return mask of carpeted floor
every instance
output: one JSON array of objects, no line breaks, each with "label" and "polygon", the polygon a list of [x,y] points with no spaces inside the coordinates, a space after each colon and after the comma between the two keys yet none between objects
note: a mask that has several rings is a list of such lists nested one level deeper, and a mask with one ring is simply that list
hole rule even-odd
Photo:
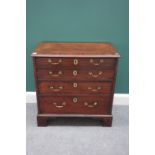
[{"label": "carpeted floor", "polygon": [[87,119],[73,118],[66,119],[60,118],[53,120],[49,126],[45,127],[37,127],[36,122],[36,115],[37,111],[36,109],[36,105],[28,103],[27,106],[27,155],[129,155],[128,140],[128,122],[129,124],[128,115],[128,106],[121,106],[115,105],[113,109],[113,114],[114,118],[112,127],[102,127],[100,121],[92,119]]}]

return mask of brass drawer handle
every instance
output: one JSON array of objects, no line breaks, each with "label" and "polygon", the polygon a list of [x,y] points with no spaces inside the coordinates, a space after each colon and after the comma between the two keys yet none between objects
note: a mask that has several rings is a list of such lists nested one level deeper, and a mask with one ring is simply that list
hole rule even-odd
[{"label": "brass drawer handle", "polygon": [[76,59],[74,59],[74,65],[78,65],[78,60]]},{"label": "brass drawer handle", "polygon": [[61,86],[56,87],[54,86],[50,86],[49,88],[54,91],[60,91],[64,88]]},{"label": "brass drawer handle", "polygon": [[76,104],[78,100],[75,96],[73,99],[74,104],[75,102]]},{"label": "brass drawer handle", "polygon": [[55,102],[52,103],[54,104],[56,108],[63,108],[66,104],[66,102],[62,102],[61,105],[59,105]]},{"label": "brass drawer handle", "polygon": [[62,63],[62,59],[60,59],[56,62],[53,62],[51,58],[50,59],[49,57],[48,62],[53,65],[57,65],[61,63]]},{"label": "brass drawer handle", "polygon": [[101,90],[102,87],[98,86],[97,88],[88,87],[88,90],[90,90],[94,92],[99,91],[97,90]]},{"label": "brass drawer handle", "polygon": [[88,107],[92,108],[98,105],[98,102],[94,102],[93,104],[89,104],[88,102],[84,102],[84,105]]},{"label": "brass drawer handle", "polygon": [[103,63],[105,61],[102,59],[100,59],[98,64],[96,61],[95,63],[93,59],[90,59],[90,63],[94,65],[95,66],[97,66]]},{"label": "brass drawer handle", "polygon": [[57,77],[61,75],[62,75],[62,71],[59,71],[58,74],[53,74],[53,72],[51,71],[49,71],[49,75],[54,76],[52,77]]},{"label": "brass drawer handle", "polygon": [[103,72],[101,71],[99,72],[97,73],[99,74],[94,74],[91,72],[89,72],[89,76],[90,75],[95,78],[96,78],[103,74]]},{"label": "brass drawer handle", "polygon": [[75,69],[73,72],[74,77],[75,75],[76,77],[78,73]]}]

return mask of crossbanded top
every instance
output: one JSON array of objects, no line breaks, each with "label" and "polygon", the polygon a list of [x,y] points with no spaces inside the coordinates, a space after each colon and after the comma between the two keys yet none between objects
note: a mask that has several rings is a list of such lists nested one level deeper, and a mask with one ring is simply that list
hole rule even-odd
[{"label": "crossbanded top", "polygon": [[84,57],[92,57],[90,56],[97,57],[119,57],[119,55],[116,51],[116,50],[112,45],[111,43],[69,43],[51,42],[43,42],[39,44],[33,52],[32,55],[33,56],[40,57],[38,56],[47,57],[52,56],[57,57],[55,56],[64,57],[77,57],[75,56]]}]

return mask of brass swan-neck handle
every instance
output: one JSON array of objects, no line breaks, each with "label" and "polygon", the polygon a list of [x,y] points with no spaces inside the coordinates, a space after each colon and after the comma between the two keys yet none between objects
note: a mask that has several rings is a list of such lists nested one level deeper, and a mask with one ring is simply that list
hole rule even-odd
[{"label": "brass swan-neck handle", "polygon": [[56,108],[63,108],[66,104],[66,102],[62,102],[61,105],[55,102],[53,102],[53,106],[54,104]]},{"label": "brass swan-neck handle", "polygon": [[57,77],[62,75],[63,74],[62,71],[58,71],[58,72],[59,73],[55,74],[51,71],[47,72],[50,73],[48,74],[54,77]]},{"label": "brass swan-neck handle", "polygon": [[95,88],[89,87],[88,86],[88,90],[90,90],[94,92],[98,91],[102,89],[103,88],[99,86]]},{"label": "brass swan-neck handle", "polygon": [[101,72],[100,70],[97,74],[93,74],[93,72],[89,72],[88,74],[93,77],[96,78],[103,74],[102,70]]},{"label": "brass swan-neck handle", "polygon": [[53,91],[61,91],[63,88],[63,86],[50,86],[49,89]]},{"label": "brass swan-neck handle", "polygon": [[93,102],[93,104],[89,104],[88,102],[84,102],[84,105],[90,108],[92,108],[98,105],[98,102]]},{"label": "brass swan-neck handle", "polygon": [[98,60],[100,61],[98,62],[94,62],[94,60],[92,59],[90,59],[90,63],[94,65],[95,66],[97,66],[105,62],[104,61],[103,59]]},{"label": "brass swan-neck handle", "polygon": [[50,57],[48,60],[48,64],[49,63],[53,65],[57,65],[62,63],[62,59],[58,59],[58,61],[54,61],[53,63],[53,61]]}]

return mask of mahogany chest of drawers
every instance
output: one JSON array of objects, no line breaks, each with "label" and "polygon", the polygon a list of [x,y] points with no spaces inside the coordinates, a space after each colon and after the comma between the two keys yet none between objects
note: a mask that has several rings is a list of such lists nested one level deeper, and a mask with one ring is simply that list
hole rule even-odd
[{"label": "mahogany chest of drawers", "polygon": [[118,61],[119,55],[110,43],[61,43],[45,42],[40,44],[39,44],[32,54],[34,67],[34,71],[36,90],[38,111],[37,120],[38,126],[46,126],[48,121],[52,118],[61,117],[91,117],[98,118],[102,121],[104,126],[112,126],[112,112],[113,98],[114,92]]}]

